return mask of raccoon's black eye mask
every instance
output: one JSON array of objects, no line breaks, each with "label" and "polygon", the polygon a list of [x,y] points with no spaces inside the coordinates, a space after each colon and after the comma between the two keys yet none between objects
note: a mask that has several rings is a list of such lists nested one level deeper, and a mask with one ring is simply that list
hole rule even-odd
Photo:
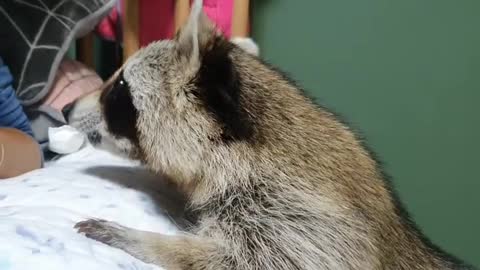
[{"label": "raccoon's black eye mask", "polygon": [[102,107],[105,121],[109,132],[114,136],[118,138],[125,138],[130,140],[134,144],[138,145],[138,134],[136,126],[138,116],[138,112],[133,103],[131,92],[128,82],[123,78],[123,70],[112,85],[106,89],[104,91],[101,95],[100,100]]}]

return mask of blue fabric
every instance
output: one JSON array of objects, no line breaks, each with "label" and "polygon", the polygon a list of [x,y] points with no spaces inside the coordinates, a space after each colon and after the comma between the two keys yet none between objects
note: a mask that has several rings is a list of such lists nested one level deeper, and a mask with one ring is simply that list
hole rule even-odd
[{"label": "blue fabric", "polygon": [[12,84],[13,79],[8,67],[4,65],[2,60],[0,57],[0,127],[6,127],[15,128],[20,130],[28,134],[33,137],[33,133],[28,119],[23,110],[23,108],[20,103],[16,97]]}]

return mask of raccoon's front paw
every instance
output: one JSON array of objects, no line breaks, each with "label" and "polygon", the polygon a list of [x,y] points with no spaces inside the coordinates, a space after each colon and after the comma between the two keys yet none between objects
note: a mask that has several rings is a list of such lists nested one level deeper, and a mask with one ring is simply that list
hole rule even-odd
[{"label": "raccoon's front paw", "polygon": [[145,249],[144,242],[148,242],[158,236],[154,233],[146,233],[122,226],[116,223],[103,220],[91,219],[77,223],[74,227],[79,233],[83,234],[87,237],[98,241],[113,247],[120,249],[141,260],[147,262],[154,262],[156,257],[154,252],[149,252],[151,248]]},{"label": "raccoon's front paw", "polygon": [[79,233],[83,234],[87,237],[103,243],[114,247],[121,248],[128,243],[129,240],[125,237],[128,235],[128,229],[116,223],[103,220],[90,219],[85,221],[79,222],[74,226]]}]

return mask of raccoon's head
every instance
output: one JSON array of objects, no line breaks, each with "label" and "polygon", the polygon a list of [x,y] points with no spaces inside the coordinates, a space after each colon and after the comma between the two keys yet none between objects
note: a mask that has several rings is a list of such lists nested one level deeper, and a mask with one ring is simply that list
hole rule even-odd
[{"label": "raccoon's head", "polygon": [[[89,136],[97,145],[142,161],[150,168],[188,178],[194,177],[205,163],[216,163],[222,148],[230,147],[234,144],[241,145],[253,140],[255,133],[249,113],[241,104],[240,81],[239,74],[233,62],[232,54],[240,55],[248,53],[227,41],[201,11],[201,7],[194,7],[184,28],[176,35],[175,39],[155,42],[140,50],[128,59],[121,69],[114,74],[101,91],[79,100],[73,109],[72,114],[77,116],[77,124],[89,121],[80,119],[98,119],[95,128],[88,128]],[[216,157],[212,158],[212,151],[215,151]]]}]

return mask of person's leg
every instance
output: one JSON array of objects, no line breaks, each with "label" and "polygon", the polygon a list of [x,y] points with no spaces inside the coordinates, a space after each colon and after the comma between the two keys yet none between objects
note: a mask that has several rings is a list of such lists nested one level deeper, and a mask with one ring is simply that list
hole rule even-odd
[{"label": "person's leg", "polygon": [[41,167],[42,159],[42,154],[36,141],[30,136],[16,129],[10,128],[0,128],[0,179],[14,177]]}]

